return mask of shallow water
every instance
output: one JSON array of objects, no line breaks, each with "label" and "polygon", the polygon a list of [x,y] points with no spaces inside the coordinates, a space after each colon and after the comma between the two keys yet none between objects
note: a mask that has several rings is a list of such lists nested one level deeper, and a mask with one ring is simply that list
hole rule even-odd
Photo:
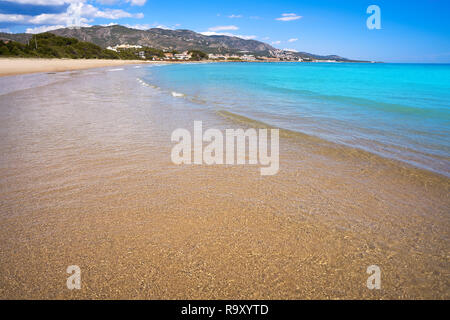
[{"label": "shallow water", "polygon": [[450,176],[450,65],[398,64],[304,63],[259,63],[255,64],[229,63],[217,64],[175,65],[149,69],[142,80],[167,90],[175,92],[207,107],[226,110],[280,127],[317,136],[327,140],[370,151],[388,157],[404,161],[422,168]]}]

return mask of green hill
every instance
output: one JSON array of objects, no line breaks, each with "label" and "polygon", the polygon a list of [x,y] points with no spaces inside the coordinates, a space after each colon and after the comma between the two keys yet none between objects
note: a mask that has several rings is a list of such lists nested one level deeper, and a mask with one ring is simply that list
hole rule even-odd
[{"label": "green hill", "polygon": [[[29,34],[16,34],[0,33],[0,40],[12,40],[20,43],[24,46],[12,45],[6,49],[2,47],[0,55],[19,53],[24,56],[51,57],[84,58],[135,59],[136,55],[131,51],[124,50],[116,55],[113,51],[105,51],[105,47],[123,44],[138,45],[149,48],[157,52],[146,51],[145,55],[147,58],[153,56],[161,56],[162,51],[170,52],[175,51],[181,52],[186,50],[191,51],[200,51],[205,53],[226,54],[234,54],[241,55],[245,53],[257,56],[277,57],[282,59],[295,60],[301,58],[307,60],[330,60],[351,62],[347,59],[336,55],[321,56],[304,52],[291,52],[277,49],[265,43],[254,40],[246,40],[236,37],[216,35],[208,36],[188,30],[169,30],[154,28],[146,30],[139,30],[117,25],[111,26],[97,26],[78,28],[64,28],[50,31],[36,36]],[[38,43],[38,49],[32,46],[36,39]],[[71,39],[67,44],[61,39]],[[39,44],[41,40],[44,48],[40,48]],[[50,34],[58,36],[52,39]]]},{"label": "green hill", "polygon": [[[236,37],[221,35],[216,35],[208,36],[188,30],[168,30],[156,28],[145,30],[140,30],[129,28],[119,25],[111,26],[96,26],[77,28],[65,28],[49,31],[53,34],[64,37],[75,38],[81,41],[87,41],[95,44],[103,48],[122,44],[139,45],[153,48],[165,51],[171,51],[175,50],[180,52],[187,50],[191,51],[198,50],[206,53],[225,54],[241,54],[245,53],[262,56],[274,57],[287,52],[275,48],[266,43],[254,40],[247,40]],[[321,60],[328,59],[334,59],[338,61],[348,61],[347,59],[337,56],[323,56],[311,54],[303,52],[289,54],[298,58],[317,59]],[[31,39],[31,34],[14,34],[0,33],[0,39],[8,39],[20,42],[25,43]]]},{"label": "green hill", "polygon": [[[68,38],[62,37],[49,33],[33,35],[25,44],[13,41],[0,41],[0,56],[28,57],[51,58],[95,59],[116,59],[127,58],[125,57],[121,57],[118,53],[104,49],[94,44],[80,41],[74,38]],[[135,56],[129,57],[134,59],[137,57]]]},{"label": "green hill", "polygon": [[143,51],[148,59],[154,56],[163,57],[163,51],[146,47],[139,49],[123,49],[118,52],[108,50],[89,42],[79,41],[78,39],[58,36],[51,33],[42,33],[30,37],[23,43],[10,40],[0,40],[0,56],[7,57],[56,58],[85,59],[116,59],[133,60],[140,59],[138,52]]}]

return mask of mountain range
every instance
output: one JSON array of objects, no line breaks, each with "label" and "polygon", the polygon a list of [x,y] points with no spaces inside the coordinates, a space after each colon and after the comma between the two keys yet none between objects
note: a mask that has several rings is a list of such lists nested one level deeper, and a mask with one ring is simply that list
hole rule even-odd
[{"label": "mountain range", "polygon": [[[76,38],[76,39],[93,43],[104,48],[121,44],[141,45],[162,50],[174,50],[178,51],[191,50],[199,50],[207,53],[226,54],[248,53],[261,56],[274,56],[278,53],[284,52],[266,43],[254,40],[247,40],[237,37],[221,35],[216,35],[208,36],[188,30],[171,30],[155,28],[144,30],[134,29],[119,25],[113,25],[111,26],[97,26],[77,28],[65,28],[48,31],[59,36]],[[289,53],[299,58],[322,59],[331,59],[341,61],[349,61],[349,60],[335,55],[323,56],[302,52]],[[0,33],[0,39],[6,39],[25,43],[31,38],[32,34],[20,33],[16,34]]]}]

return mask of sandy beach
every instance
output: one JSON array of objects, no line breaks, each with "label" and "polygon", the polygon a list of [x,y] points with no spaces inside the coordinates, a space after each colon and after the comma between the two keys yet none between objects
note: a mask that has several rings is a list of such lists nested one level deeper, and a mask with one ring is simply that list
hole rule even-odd
[{"label": "sandy beach", "polygon": [[21,74],[25,74],[43,72],[57,72],[79,70],[112,66],[152,63],[139,60],[113,60],[91,59],[38,59],[16,58],[0,58],[0,76],[7,76]]},{"label": "sandy beach", "polygon": [[[184,100],[138,83],[139,67],[121,71],[95,69],[67,74],[31,75],[7,78],[9,83],[36,82],[40,85],[25,89],[8,91],[0,96],[0,268],[0,299],[345,299],[449,299],[449,178],[408,166],[366,152],[303,136],[282,135],[280,143],[280,173],[274,176],[262,177],[255,166],[176,166],[170,160],[170,133],[177,128],[191,128],[194,120],[203,119],[205,127],[222,129],[252,126],[241,119],[233,119],[199,107],[186,108]],[[78,265],[82,273],[82,289],[70,291],[66,288],[67,266]],[[369,290],[366,285],[369,265],[381,266],[382,274],[382,290]]]}]

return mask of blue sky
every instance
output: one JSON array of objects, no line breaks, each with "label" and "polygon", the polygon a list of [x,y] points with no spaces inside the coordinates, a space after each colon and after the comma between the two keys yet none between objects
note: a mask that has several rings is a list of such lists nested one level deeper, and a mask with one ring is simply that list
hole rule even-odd
[{"label": "blue sky", "polygon": [[[450,63],[450,23],[448,17],[450,10],[450,0],[442,0],[405,1],[399,0],[304,0],[262,0],[258,2],[228,0],[224,1],[177,0],[165,1],[141,0],[14,0],[8,1],[0,0],[0,30],[8,32],[40,32],[54,28],[77,24],[85,26],[94,25],[120,24],[136,28],[145,29],[156,27],[176,29],[187,29],[206,34],[227,34],[266,42],[280,49],[289,49],[319,54],[337,54],[348,58],[374,60],[389,62],[415,62]],[[370,15],[366,12],[369,5],[378,5],[381,11],[381,29],[368,30],[366,22]]]}]

